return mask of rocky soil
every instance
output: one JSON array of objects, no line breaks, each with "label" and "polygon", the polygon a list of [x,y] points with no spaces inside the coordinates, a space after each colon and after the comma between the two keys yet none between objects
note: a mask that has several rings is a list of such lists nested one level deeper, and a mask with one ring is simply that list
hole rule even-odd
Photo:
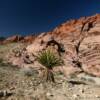
[{"label": "rocky soil", "polygon": [[[32,76],[28,76],[25,72],[18,68],[9,64],[0,63],[0,100],[100,100],[100,79],[95,77],[90,77],[92,76],[86,75],[81,73],[80,75],[76,76],[75,75],[69,78],[64,77],[63,74],[59,73],[55,73],[55,75],[56,83],[52,83],[46,82],[39,77],[38,78],[38,73],[35,73],[37,72],[33,70],[33,71],[31,75]],[[7,93],[4,92],[7,91]],[[2,94],[3,91],[3,96]]]}]

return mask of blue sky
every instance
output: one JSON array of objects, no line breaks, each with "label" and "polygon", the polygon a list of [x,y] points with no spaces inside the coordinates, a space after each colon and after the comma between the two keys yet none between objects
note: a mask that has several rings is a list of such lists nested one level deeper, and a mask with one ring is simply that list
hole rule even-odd
[{"label": "blue sky", "polygon": [[57,26],[58,25],[70,19],[79,18],[83,16],[89,16],[93,15],[97,13],[100,13],[100,0],[0,0],[0,36],[6,36],[13,35],[17,33],[24,35],[27,35],[33,33],[37,33],[46,32],[51,30]]}]

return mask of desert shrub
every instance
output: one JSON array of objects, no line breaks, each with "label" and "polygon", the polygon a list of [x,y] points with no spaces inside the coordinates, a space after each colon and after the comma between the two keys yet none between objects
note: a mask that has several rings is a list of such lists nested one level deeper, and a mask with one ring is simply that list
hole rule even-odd
[{"label": "desert shrub", "polygon": [[62,65],[63,63],[62,59],[53,52],[54,51],[49,50],[45,50],[45,51],[40,52],[37,57],[38,62],[44,66],[45,66],[46,70],[46,80],[49,81],[55,82],[54,76],[53,73],[53,67]]}]

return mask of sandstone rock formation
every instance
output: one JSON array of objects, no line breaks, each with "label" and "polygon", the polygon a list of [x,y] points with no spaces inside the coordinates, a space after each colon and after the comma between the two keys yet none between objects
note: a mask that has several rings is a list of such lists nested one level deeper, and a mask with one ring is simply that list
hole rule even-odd
[{"label": "sandstone rock formation", "polygon": [[4,40],[3,42],[4,44],[14,42],[18,42],[22,40],[23,38],[23,37],[19,35],[15,35],[10,37],[9,37]]},{"label": "sandstone rock formation", "polygon": [[32,43],[35,39],[37,37],[33,35],[27,36],[16,35],[6,38],[2,39],[4,38],[0,38],[0,44],[4,44],[16,42],[28,43]]},{"label": "sandstone rock formation", "polygon": [[36,37],[37,36],[31,35],[27,36],[25,36],[23,40],[22,41],[22,42],[27,43],[32,43]]},{"label": "sandstone rock formation", "polygon": [[[26,48],[27,54],[32,55],[33,55],[33,59],[35,56],[39,51],[44,50],[49,47],[50,47],[54,50],[57,51],[60,56],[61,56],[65,63],[61,70],[61,68],[59,68],[63,73],[68,74],[83,71],[87,73],[95,76],[99,76],[100,77],[100,41],[100,14],[96,14],[96,15],[89,17],[83,17],[79,19],[73,20],[68,21],[62,24],[56,28],[52,31],[47,33],[43,33],[36,37],[31,45],[27,46]],[[72,70],[69,69],[71,68]]]}]

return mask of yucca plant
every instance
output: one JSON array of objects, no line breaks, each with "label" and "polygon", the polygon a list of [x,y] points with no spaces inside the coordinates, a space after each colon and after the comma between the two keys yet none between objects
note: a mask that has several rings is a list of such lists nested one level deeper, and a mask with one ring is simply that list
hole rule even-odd
[{"label": "yucca plant", "polygon": [[50,81],[55,82],[53,71],[53,67],[62,65],[63,63],[62,59],[56,55],[53,51],[49,50],[45,50],[45,51],[40,52],[38,56],[37,57],[38,62],[44,66],[45,66],[46,70],[46,81]]}]

